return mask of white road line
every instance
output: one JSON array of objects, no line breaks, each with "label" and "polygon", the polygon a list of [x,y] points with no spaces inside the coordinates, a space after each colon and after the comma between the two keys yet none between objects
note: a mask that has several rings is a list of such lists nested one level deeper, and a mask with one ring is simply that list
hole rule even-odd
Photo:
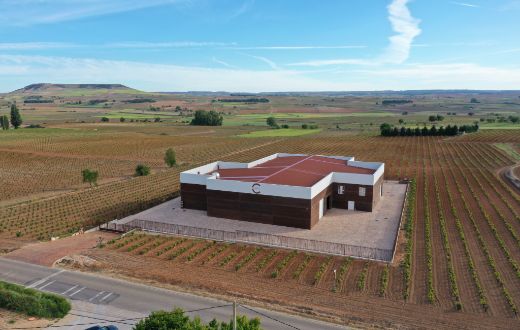
[{"label": "white road line", "polygon": [[112,295],[114,293],[111,292],[109,293],[100,300],[100,302],[102,302]]},{"label": "white road line", "polygon": [[85,289],[85,287],[81,287],[80,289],[69,295],[69,297],[71,297],[75,295]]},{"label": "white road line", "polygon": [[51,281],[44,285],[36,289],[41,290],[42,290],[46,287],[56,282],[54,279],[53,281]]},{"label": "white road line", "polygon": [[65,295],[70,291],[78,287],[78,285],[75,285],[65,291],[60,294]]},{"label": "white road line", "polygon": [[95,299],[100,295],[106,292],[104,291],[102,291],[98,293],[94,296],[92,297],[88,300],[90,302]]},{"label": "white road line", "polygon": [[44,283],[51,278],[60,274],[64,272],[65,272],[65,270],[61,270],[48,276],[36,282],[29,286],[26,287],[29,288],[35,288],[35,287]]}]

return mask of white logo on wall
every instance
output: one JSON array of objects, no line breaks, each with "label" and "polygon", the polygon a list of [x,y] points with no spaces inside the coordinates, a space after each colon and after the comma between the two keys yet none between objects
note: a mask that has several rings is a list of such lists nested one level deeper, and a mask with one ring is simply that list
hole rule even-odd
[{"label": "white logo on wall", "polygon": [[255,194],[259,194],[261,193],[260,190],[260,184],[256,183],[252,185],[252,190]]}]

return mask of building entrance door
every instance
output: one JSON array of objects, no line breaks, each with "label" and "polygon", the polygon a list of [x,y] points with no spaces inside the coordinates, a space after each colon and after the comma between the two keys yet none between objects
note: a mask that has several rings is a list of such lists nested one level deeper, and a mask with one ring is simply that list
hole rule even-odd
[{"label": "building entrance door", "polygon": [[324,199],[321,199],[319,203],[319,218],[321,219],[323,217],[324,213]]},{"label": "building entrance door", "polygon": [[355,202],[353,201],[348,201],[348,210],[355,210]]}]

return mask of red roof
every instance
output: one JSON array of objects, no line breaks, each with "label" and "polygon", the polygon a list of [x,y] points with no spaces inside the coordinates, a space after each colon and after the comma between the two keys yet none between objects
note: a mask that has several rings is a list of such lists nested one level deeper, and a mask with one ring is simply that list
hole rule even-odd
[{"label": "red roof", "polygon": [[320,156],[290,156],[286,157],[279,157],[268,161],[251,168],[227,169],[218,169],[219,178],[223,180],[235,180],[256,183],[265,183],[308,187],[312,186],[319,181],[332,172],[366,174],[373,174],[375,170],[351,166],[347,166],[347,161]]}]

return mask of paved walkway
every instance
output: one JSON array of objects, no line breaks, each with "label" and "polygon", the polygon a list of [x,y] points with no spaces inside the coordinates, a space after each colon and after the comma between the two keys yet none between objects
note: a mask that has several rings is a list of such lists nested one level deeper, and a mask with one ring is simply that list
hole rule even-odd
[{"label": "paved walkway", "polygon": [[245,231],[270,234],[344,244],[383,249],[393,249],[402,210],[403,201],[405,197],[406,185],[393,181],[385,181],[383,196],[373,212],[351,211],[336,209],[329,210],[326,214],[312,230],[301,229],[211,217],[207,216],[205,211],[182,209],[180,205],[180,198],[174,199],[142,212],[117,221],[119,223],[127,223],[135,219],[148,220],[159,222],[227,231]]}]

